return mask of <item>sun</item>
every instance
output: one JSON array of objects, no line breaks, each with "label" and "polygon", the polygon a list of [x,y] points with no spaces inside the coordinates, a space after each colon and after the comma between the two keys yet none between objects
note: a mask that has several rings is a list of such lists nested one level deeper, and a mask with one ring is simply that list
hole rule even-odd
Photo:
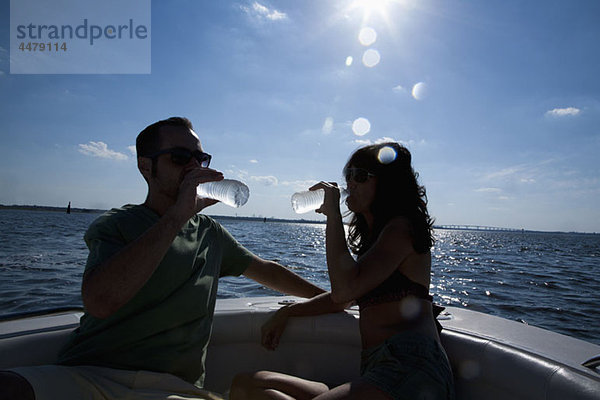
[{"label": "sun", "polygon": [[359,10],[363,12],[363,21],[368,21],[371,16],[376,15],[386,20],[388,19],[388,14],[390,5],[394,3],[399,3],[399,0],[355,0],[349,5],[348,10],[350,11]]},{"label": "sun", "polygon": [[345,12],[347,15],[356,14],[361,14],[363,27],[371,23],[383,22],[386,26],[391,27],[392,25],[393,14],[395,14],[398,9],[407,10],[414,10],[417,6],[419,0],[352,0],[349,5],[345,8]]}]

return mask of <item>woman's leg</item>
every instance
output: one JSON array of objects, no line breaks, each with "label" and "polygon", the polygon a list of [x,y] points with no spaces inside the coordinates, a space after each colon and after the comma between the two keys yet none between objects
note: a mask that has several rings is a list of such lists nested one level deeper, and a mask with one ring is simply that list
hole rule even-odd
[{"label": "woman's leg", "polygon": [[374,400],[389,400],[393,398],[372,384],[364,380],[360,379],[359,380],[343,384],[317,396],[314,400],[337,400],[346,399],[350,400],[352,399],[361,400],[365,399]]},{"label": "woman's leg", "polygon": [[230,400],[260,399],[295,400],[310,400],[323,393],[327,392],[330,389],[323,383],[311,381],[285,374],[267,371],[261,371],[253,373],[244,373],[236,375],[233,380],[230,392]]}]

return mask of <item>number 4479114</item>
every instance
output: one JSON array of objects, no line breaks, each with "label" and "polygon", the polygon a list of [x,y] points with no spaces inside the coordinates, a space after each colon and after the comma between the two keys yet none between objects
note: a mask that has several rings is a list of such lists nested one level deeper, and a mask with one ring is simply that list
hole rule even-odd
[{"label": "number 4479114", "polygon": [[67,47],[66,42],[58,43],[59,42],[53,43],[49,42],[45,43],[41,42],[42,43],[32,42],[21,42],[19,46],[19,50],[24,51],[50,51],[48,52],[54,51],[58,52],[60,50],[67,52]]}]

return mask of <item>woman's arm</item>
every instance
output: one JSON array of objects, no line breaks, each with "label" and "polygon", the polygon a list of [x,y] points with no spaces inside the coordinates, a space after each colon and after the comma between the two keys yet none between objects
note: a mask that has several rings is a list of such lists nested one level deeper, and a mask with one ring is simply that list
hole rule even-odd
[{"label": "woman's arm", "polygon": [[359,266],[349,251],[346,240],[344,227],[338,205],[337,211],[327,215],[326,236],[326,254],[328,270],[331,286],[331,295],[335,302],[343,302],[353,300],[358,296],[352,298],[347,295],[351,292],[348,285],[356,279],[359,271]]},{"label": "woman's arm", "polygon": [[[401,218],[396,218],[386,225],[375,242],[367,252],[356,261],[350,257],[345,257],[349,253],[345,243],[343,248],[339,243],[339,238],[330,241],[330,236],[327,236],[328,267],[332,290],[333,299],[337,302],[344,302],[356,299],[364,295],[379,285],[393,273],[409,256],[415,252],[412,244],[412,240],[407,222]],[[336,235],[334,229],[338,222],[333,222],[332,236]]]},{"label": "woman's arm", "polygon": [[322,315],[322,314],[340,312],[352,303],[334,303],[329,292],[325,292],[314,297],[306,301],[285,306],[281,308],[263,324],[261,331],[262,335],[262,345],[269,350],[273,350],[278,346],[280,337],[285,329],[289,317],[307,316]]},{"label": "woman's arm", "polygon": [[310,188],[312,190],[325,189],[325,198],[324,203],[318,211],[327,216],[326,238],[326,250],[328,270],[332,289],[331,294],[334,301],[338,303],[346,302],[357,299],[376,287],[388,277],[405,261],[407,257],[415,252],[412,243],[410,232],[410,224],[405,218],[397,217],[388,222],[370,249],[357,261],[351,255],[346,242],[345,233],[339,206],[339,189],[335,183],[322,182]]}]

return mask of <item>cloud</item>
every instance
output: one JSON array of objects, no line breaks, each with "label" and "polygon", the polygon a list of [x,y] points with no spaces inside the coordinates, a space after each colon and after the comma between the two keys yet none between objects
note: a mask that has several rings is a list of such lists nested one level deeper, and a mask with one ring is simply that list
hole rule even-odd
[{"label": "cloud", "polygon": [[569,107],[565,108],[557,108],[550,110],[546,112],[546,116],[558,118],[563,117],[576,116],[580,114],[581,110],[577,108],[573,107]]},{"label": "cloud", "polygon": [[387,142],[396,142],[396,140],[392,138],[388,137],[382,137],[374,140],[366,139],[358,139],[354,140],[354,143],[361,145],[366,145],[377,144]]},{"label": "cloud", "polygon": [[374,144],[378,144],[388,142],[397,142],[407,147],[412,148],[416,146],[423,146],[427,144],[426,139],[417,140],[411,139],[407,141],[399,140],[389,137],[382,137],[374,140],[366,139],[354,139],[353,143],[363,146]]},{"label": "cloud", "polygon": [[254,18],[261,20],[280,21],[288,19],[287,14],[274,9],[271,9],[264,5],[258,2],[254,2],[250,7],[246,6],[241,7],[247,14]]},{"label": "cloud", "polygon": [[224,172],[226,177],[238,179],[242,181],[246,181],[247,180],[249,175],[248,171],[240,169],[236,166],[234,165],[230,165]]},{"label": "cloud", "polygon": [[292,187],[294,191],[304,191],[306,190],[317,183],[319,182],[315,180],[298,180],[296,181],[284,181],[280,182],[280,185],[285,186]]},{"label": "cloud", "polygon": [[498,193],[502,192],[502,189],[493,187],[486,187],[484,188],[479,188],[474,190],[475,192],[484,193]]},{"label": "cloud", "polygon": [[[427,144],[427,142],[425,139],[417,140],[411,139],[407,141],[403,141],[401,140],[398,142],[400,143],[407,147],[414,147],[418,145],[421,146],[423,146]],[[393,141],[395,140],[391,139],[389,139]]]},{"label": "cloud", "polygon": [[132,146],[128,146],[127,148],[135,158],[137,155],[136,150],[136,146],[134,145],[130,145]]},{"label": "cloud", "polygon": [[525,163],[511,166],[491,172],[483,173],[480,178],[485,182],[495,181],[492,183],[486,183],[486,186],[496,186],[498,181],[503,182],[507,182],[523,184],[534,184],[548,179],[548,174],[552,172],[557,166],[552,167],[558,162],[553,158],[540,160],[534,163]]},{"label": "cloud", "polygon": [[525,166],[512,166],[514,167],[510,167],[502,169],[502,170],[486,174],[484,177],[485,180],[492,180],[501,178],[505,178],[513,176],[516,174],[525,170]]},{"label": "cloud", "polygon": [[332,117],[327,117],[324,122],[322,127],[321,130],[323,134],[327,135],[331,133],[333,129],[334,121]]},{"label": "cloud", "polygon": [[257,164],[258,162],[259,161],[255,159],[252,159],[248,161],[253,164]]},{"label": "cloud", "polygon": [[80,153],[94,157],[106,158],[110,159],[119,160],[128,160],[128,155],[109,149],[106,143],[100,141],[98,142],[91,141],[87,144],[80,144],[78,145]]},{"label": "cloud", "polygon": [[403,87],[400,85],[396,85],[392,90],[397,93],[407,93],[407,90]]},{"label": "cloud", "polygon": [[249,180],[257,182],[266,186],[277,186],[278,184],[278,179],[274,176],[251,176]]}]

